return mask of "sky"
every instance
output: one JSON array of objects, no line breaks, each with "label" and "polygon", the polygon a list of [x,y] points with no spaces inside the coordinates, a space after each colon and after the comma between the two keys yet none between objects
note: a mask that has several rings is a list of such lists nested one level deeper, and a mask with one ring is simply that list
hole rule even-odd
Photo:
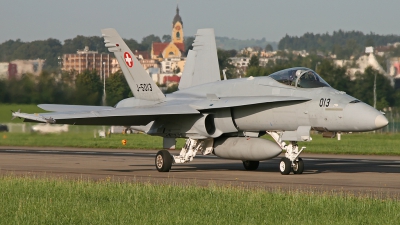
[{"label": "sky", "polygon": [[332,32],[341,29],[347,31],[355,30],[367,33],[373,32],[381,35],[392,34],[400,35],[400,0],[383,0],[379,1],[371,0],[281,0],[277,1],[267,0],[71,0],[67,1],[53,0],[0,0],[0,43],[10,39],[26,41],[43,40],[50,38],[55,38],[61,41],[81,35],[88,36],[100,36],[100,28],[115,28],[123,38],[133,38],[139,42],[147,35],[154,34],[160,37],[165,34],[171,34],[173,17],[178,3],[183,23],[184,36],[193,36],[199,28],[214,28],[216,36],[227,37],[239,39],[259,39],[264,38],[268,41],[278,41],[287,34],[293,36],[300,36],[307,32],[320,33]]}]

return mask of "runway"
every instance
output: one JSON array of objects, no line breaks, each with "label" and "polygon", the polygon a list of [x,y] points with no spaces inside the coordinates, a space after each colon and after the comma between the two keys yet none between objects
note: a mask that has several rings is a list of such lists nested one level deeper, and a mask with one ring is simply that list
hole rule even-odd
[{"label": "runway", "polygon": [[[278,168],[280,157],[261,162],[257,171],[245,171],[241,161],[221,159],[214,156],[196,156],[193,162],[186,164],[173,164],[171,172],[161,173],[156,170],[154,164],[155,150],[139,150],[67,148],[11,147],[0,146],[0,174],[33,175],[38,176],[92,179],[96,180],[101,179],[154,182],[179,184],[186,183],[201,185],[227,185],[275,189],[295,190],[325,192],[351,192],[357,194],[371,194],[381,196],[389,196],[400,197],[400,156],[371,156],[337,155],[301,154],[306,166],[303,175],[281,175]],[[170,151],[174,154],[178,154],[178,151]]]}]

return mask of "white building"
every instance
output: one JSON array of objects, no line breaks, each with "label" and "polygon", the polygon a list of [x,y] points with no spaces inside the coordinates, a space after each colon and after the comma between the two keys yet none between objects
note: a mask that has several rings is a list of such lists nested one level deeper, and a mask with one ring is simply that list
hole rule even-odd
[{"label": "white building", "polygon": [[186,58],[184,57],[173,57],[171,58],[166,58],[161,61],[161,73],[171,73],[175,70],[173,69],[179,68],[182,73],[183,70],[186,62]]},{"label": "white building", "polygon": [[37,59],[33,60],[17,60],[11,61],[11,63],[16,65],[17,69],[17,78],[21,77],[22,73],[23,74],[29,73],[34,75],[37,76],[42,72],[44,64],[45,64],[45,60],[41,59]]},{"label": "white building", "polygon": [[238,68],[244,67],[248,67],[250,61],[250,57],[231,57],[230,60],[231,60],[231,64]]},{"label": "white building", "polygon": [[0,79],[8,79],[8,71],[9,63],[7,62],[0,62]]}]

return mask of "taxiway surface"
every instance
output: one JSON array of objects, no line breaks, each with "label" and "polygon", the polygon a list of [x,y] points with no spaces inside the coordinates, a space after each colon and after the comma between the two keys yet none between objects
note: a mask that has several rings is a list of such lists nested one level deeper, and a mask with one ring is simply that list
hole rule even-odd
[{"label": "taxiway surface", "polygon": [[[381,195],[400,196],[400,156],[369,156],[302,154],[305,165],[304,175],[281,175],[278,168],[280,157],[262,162],[257,171],[245,171],[241,161],[221,159],[214,156],[197,156],[192,163],[173,165],[171,172],[161,173],[156,170],[154,164],[154,158],[157,150],[96,149],[19,147],[10,147],[0,146],[0,174],[32,175],[58,177],[93,179],[134,180],[139,181],[185,183],[194,183],[200,185],[221,184],[278,189],[313,191],[341,191],[357,193],[371,193],[375,195]],[[174,154],[178,154],[178,151],[170,151]]]}]

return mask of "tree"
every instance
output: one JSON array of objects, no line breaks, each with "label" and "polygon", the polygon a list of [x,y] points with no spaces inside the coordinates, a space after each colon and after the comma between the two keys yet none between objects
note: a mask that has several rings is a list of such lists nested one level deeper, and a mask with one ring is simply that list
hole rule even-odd
[{"label": "tree", "polygon": [[399,107],[400,107],[400,89],[397,89],[393,95],[393,97],[395,101],[394,106]]},{"label": "tree", "polygon": [[17,41],[11,40],[6,41],[1,44],[0,45],[0,61],[3,62],[11,61],[13,52],[17,49],[22,45],[25,43],[20,40],[20,39],[15,40]]},{"label": "tree", "polygon": [[173,70],[173,74],[177,74],[181,72],[180,67],[176,66]]},{"label": "tree", "polygon": [[24,74],[19,80],[15,79],[13,79],[9,80],[8,89],[6,98],[6,102],[12,103],[25,104],[31,104],[33,99],[37,98],[38,93],[35,89],[35,83],[34,76],[31,74]]},{"label": "tree", "polygon": [[135,50],[142,51],[146,50],[147,49],[135,40],[133,39],[124,39],[125,42],[130,49],[134,52]]},{"label": "tree", "polygon": [[48,72],[47,71],[43,71],[37,78],[36,90],[36,94],[32,96],[36,97],[31,100],[34,103],[47,103],[52,104],[62,102],[63,96],[64,98],[63,91],[61,82],[57,82],[54,76]]},{"label": "tree", "polygon": [[171,40],[171,35],[164,35],[163,34],[162,39],[164,43],[167,43],[171,42],[172,38]]},{"label": "tree", "polygon": [[50,39],[43,41],[39,41],[27,42],[19,46],[12,54],[9,60],[18,59],[46,59],[45,65],[45,69],[50,70],[56,70],[58,67],[58,61],[57,57],[61,55],[62,46],[59,40],[50,38]]},{"label": "tree", "polygon": [[237,76],[233,76],[237,73],[234,73],[234,69],[235,67],[231,64],[230,55],[229,51],[226,51],[221,49],[217,49],[217,53],[218,61],[220,71],[220,75],[221,77],[223,73],[222,70],[226,69],[226,74],[228,79],[230,78],[234,78]]},{"label": "tree", "polygon": [[273,48],[271,44],[267,44],[265,48],[265,51],[268,52],[272,52],[273,50]]},{"label": "tree", "polygon": [[250,59],[248,67],[250,68],[251,67],[259,67],[259,57],[257,55],[253,55]]},{"label": "tree", "polygon": [[266,76],[270,75],[270,72],[266,68],[258,66],[251,66],[253,67],[248,67],[247,72],[246,70],[246,75],[247,77],[254,76],[252,77],[262,76]]},{"label": "tree", "polygon": [[364,72],[365,73],[360,73],[356,74],[356,78],[355,82],[353,86],[353,96],[372,106],[374,102],[373,90],[375,75],[376,77],[376,91],[377,101],[376,108],[380,110],[388,106],[394,105],[394,101],[393,97],[395,94],[395,92],[391,85],[389,80],[377,71],[371,67],[367,67]]},{"label": "tree", "polygon": [[313,50],[317,50],[328,53],[334,50],[332,49],[341,50],[336,46],[340,46],[343,51],[343,54],[333,53],[341,57],[346,58],[353,55],[356,56],[363,52],[365,46],[379,46],[386,45],[390,43],[400,42],[400,35],[378,35],[373,33],[367,34],[357,31],[348,31],[338,30],[340,31],[335,31],[331,34],[327,33],[321,34],[306,33],[300,37],[296,36],[291,36],[287,35],[280,40],[278,46],[280,50],[288,49],[289,50],[305,50],[309,52]]},{"label": "tree", "polygon": [[7,90],[7,81],[2,79],[0,79],[0,103],[4,103],[6,102]]},{"label": "tree", "polygon": [[187,55],[189,50],[192,50],[193,48],[192,44],[193,44],[194,39],[195,41],[195,37],[191,36],[187,37],[186,37],[184,42],[185,44],[185,55]]},{"label": "tree", "polygon": [[150,34],[152,35],[149,35],[143,38],[141,44],[143,46],[144,50],[149,51],[150,51],[151,47],[153,42],[161,42],[161,39],[157,36],[153,35],[155,34]]},{"label": "tree", "polygon": [[230,55],[228,56],[233,57],[237,56],[238,53],[237,50],[233,49],[229,50],[226,50],[226,52]]},{"label": "tree", "polygon": [[75,98],[75,103],[73,104],[86,105],[100,105],[103,93],[102,92],[103,86],[101,80],[100,82],[100,77],[95,70],[89,71],[91,70],[86,70],[82,73],[77,75],[76,81]]},{"label": "tree", "polygon": [[124,76],[121,71],[118,71],[118,72],[111,74],[109,78],[106,81],[106,96],[107,104],[113,106],[123,99],[128,98],[131,91],[127,82]]},{"label": "tree", "polygon": [[365,47],[369,47],[370,46],[374,47],[375,46],[375,42],[374,41],[371,37],[369,38],[365,41]]},{"label": "tree", "polygon": [[352,89],[351,91],[352,82],[349,77],[346,73],[346,67],[340,67],[334,66],[333,62],[325,59],[320,64],[316,64],[318,65],[316,72],[329,84],[334,88],[341,91],[345,91],[347,93],[351,95]]},{"label": "tree", "polygon": [[168,86],[165,92],[166,93],[172,93],[178,90],[178,84],[173,84],[169,86]]}]

